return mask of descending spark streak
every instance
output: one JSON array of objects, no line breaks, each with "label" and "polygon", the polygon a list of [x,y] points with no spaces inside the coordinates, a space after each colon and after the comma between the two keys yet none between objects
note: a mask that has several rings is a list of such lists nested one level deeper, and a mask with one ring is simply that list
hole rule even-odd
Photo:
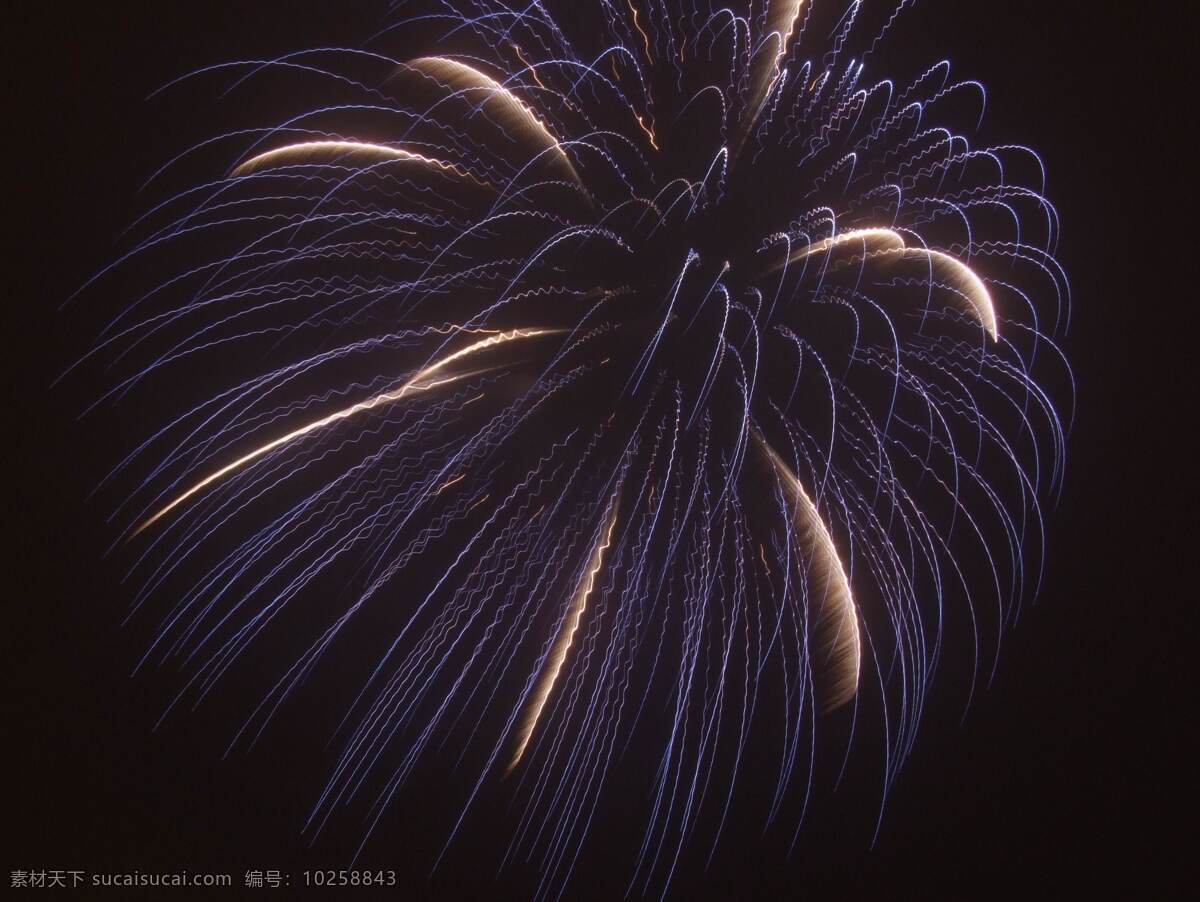
[{"label": "descending spark streak", "polygon": [[[765,101],[780,76],[780,67],[805,0],[777,0],[772,3],[767,15],[767,39],[758,52],[758,62],[752,77],[752,95],[748,102],[734,147],[734,155],[738,152],[761,114]],[[765,53],[765,44],[772,42],[775,46],[773,54]]]},{"label": "descending spark streak", "polygon": [[[786,52],[787,46],[793,35],[799,16],[803,9],[805,0],[781,0],[783,1],[772,5],[771,15],[768,21],[768,29],[776,33],[782,33],[782,39],[777,54],[777,60],[781,59]],[[782,23],[786,23],[786,30],[781,31]]]},{"label": "descending spark streak", "polygon": [[866,228],[847,231],[804,246],[794,251],[784,261],[773,266],[770,271],[776,271],[785,265],[847,246],[858,246],[862,252],[842,262],[840,266],[849,266],[868,261],[877,261],[885,264],[908,261],[926,263],[934,274],[957,282],[960,293],[993,340],[998,340],[998,326],[993,301],[986,286],[976,273],[959,259],[943,251],[927,248],[906,246],[903,236],[894,230],[883,228]]},{"label": "descending spark streak", "polygon": [[481,90],[489,95],[489,100],[495,99],[509,116],[510,121],[545,150],[553,149],[557,158],[576,183],[581,183],[579,175],[559,140],[540,117],[511,91],[493,78],[473,67],[453,59],[442,57],[422,57],[408,62],[408,66],[431,77],[458,92]]},{"label": "descending spark streak", "polygon": [[254,449],[196,483],[139,525],[130,535],[131,539],[160,519],[181,504],[221,478],[279,447],[332,424],[349,418],[355,415],[399,400],[414,392],[423,391],[460,379],[464,376],[453,376],[427,383],[430,377],[455,361],[486,348],[510,341],[557,333],[563,330],[530,328],[532,329],[515,329],[495,334],[471,344],[436,361],[418,372],[397,389],[382,393],[309,423]]},{"label": "descending spark streak", "polygon": [[386,160],[409,161],[434,167],[474,181],[485,186],[489,184],[461,166],[400,148],[374,143],[344,140],[301,142],[287,145],[261,153],[239,164],[233,171],[234,176],[246,175],[271,165],[286,162],[294,157],[304,159],[325,156],[330,158],[351,155],[361,155]]},{"label": "descending spark streak", "polygon": [[579,584],[555,643],[547,656],[545,666],[531,694],[527,709],[520,725],[516,747],[504,774],[511,773],[521,760],[564,663],[583,614],[595,585],[596,577],[602,566],[604,553],[610,545],[613,530],[616,523],[617,504],[615,495],[610,500],[604,529],[598,535],[585,572]]},{"label": "descending spark streak", "polygon": [[521,50],[520,46],[514,43],[512,47],[517,57],[526,67],[538,87],[544,90],[550,90],[541,79],[538,74],[536,66],[529,61]]},{"label": "descending spark streak", "polygon": [[[788,264],[799,261],[811,256],[827,252],[846,244],[857,243],[864,247],[875,246],[883,248],[905,248],[903,237],[893,230],[885,228],[863,228],[840,233],[797,249],[787,259]],[[780,268],[783,264],[779,264],[776,269]]]},{"label": "descending spark streak", "polygon": [[638,10],[633,4],[632,0],[627,0],[632,16],[632,21],[635,28],[641,36],[643,40],[646,58],[648,62],[653,63],[653,59],[649,37],[640,24],[639,19]]},{"label": "descending spark streak", "polygon": [[635,118],[639,126],[647,136],[653,149],[657,151],[661,150],[657,142],[653,129],[645,124],[643,117],[639,114],[635,114]]},{"label": "descending spark streak", "polygon": [[769,460],[781,487],[794,506],[797,545],[810,563],[809,592],[818,605],[817,627],[826,647],[823,651],[831,682],[823,690],[822,710],[829,711],[838,708],[852,699],[857,692],[861,668],[862,653],[857,610],[848,579],[831,534],[814,503],[808,495],[799,479],[777,452],[760,436],[756,436],[760,447]]},{"label": "descending spark streak", "polygon": [[[899,254],[901,259],[921,261],[927,258],[935,272],[957,280],[961,283],[966,299],[971,306],[994,341],[998,340],[998,329],[997,320],[991,296],[983,282],[973,270],[956,257],[939,250],[924,248],[907,248]],[[873,256],[886,258],[898,252],[892,251],[880,251]]]}]

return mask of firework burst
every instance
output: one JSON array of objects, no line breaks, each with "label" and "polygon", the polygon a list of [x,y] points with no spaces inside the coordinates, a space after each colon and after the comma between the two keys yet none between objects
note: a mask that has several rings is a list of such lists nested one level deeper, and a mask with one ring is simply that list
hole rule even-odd
[{"label": "firework burst", "polygon": [[[191,75],[279,98],[276,118],[207,139],[163,171],[215,160],[212,178],[169,195],[138,222],[141,237],[116,267],[172,273],[141,293],[106,330],[93,353],[121,372],[102,400],[167,396],[177,409],[112,472],[112,484],[135,486],[116,513],[140,585],[134,606],[175,593],[144,660],[180,659],[188,674],[178,700],[196,704],[263,644],[297,644],[232,740],[247,745],[330,669],[362,674],[334,737],[335,761],[305,828],[318,835],[339,808],[366,811],[363,843],[429,758],[457,760],[466,780],[447,830],[447,846],[486,792],[505,792],[516,804],[504,859],[537,854],[543,895],[566,886],[606,789],[635,741],[657,755],[629,808],[639,815],[630,890],[665,892],[690,842],[714,850],[732,810],[757,804],[767,821],[799,822],[822,750],[840,762],[856,734],[881,751],[884,797],[911,747],[951,620],[959,619],[978,672],[991,669],[999,636],[1040,578],[1043,502],[1062,477],[1065,426],[1045,385],[1070,380],[1054,337],[1067,323],[1068,285],[1052,254],[1058,225],[1036,153],[1017,144],[977,149],[959,131],[982,120],[984,90],[938,63],[894,81],[877,72],[900,7],[770,0],[719,7],[703,0],[403,3],[364,50],[322,49],[205,70]],[[734,802],[749,761],[773,775],[765,798]],[[817,745],[824,723],[839,741]]]}]

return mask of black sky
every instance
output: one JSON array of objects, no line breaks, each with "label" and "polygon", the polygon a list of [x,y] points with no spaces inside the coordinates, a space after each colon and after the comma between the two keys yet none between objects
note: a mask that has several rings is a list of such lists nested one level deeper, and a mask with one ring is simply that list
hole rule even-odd
[{"label": "black sky", "polygon": [[[1195,61],[1165,51],[1172,25],[1133,12],[1065,2],[926,2],[913,43],[930,62],[949,55],[957,72],[989,85],[989,109],[983,137],[1033,144],[1045,158],[1064,229],[1059,256],[1071,276],[1076,316],[1067,344],[1081,390],[1063,500],[1049,518],[1050,555],[1043,595],[1008,638],[997,677],[960,726],[946,716],[924,731],[892,797],[876,848],[867,836],[825,837],[817,820],[792,860],[781,862],[744,835],[713,873],[682,879],[679,898],[851,899],[1092,898],[1157,897],[1187,875],[1196,747],[1194,693],[1189,690],[1195,602],[1194,428],[1195,288],[1184,288],[1196,258],[1190,241],[1171,234],[1194,201],[1193,148],[1171,132],[1195,105],[1175,106],[1169,91]],[[203,709],[152,733],[170,677],[128,678],[146,633],[119,628],[128,598],[115,563],[100,560],[109,537],[102,508],[84,502],[105,453],[123,439],[75,421],[82,392],[47,388],[93,334],[103,297],[61,314],[61,302],[113,252],[113,238],[142,209],[136,191],[142,180],[195,130],[143,100],[151,89],[194,67],[230,58],[267,58],[302,46],[354,44],[376,23],[381,3],[45,3],[10,12],[8,151],[9,208],[7,334],[13,398],[6,413],[10,525],[5,658],[6,759],[4,868],[230,871],[340,865],[319,847],[307,858],[296,830],[312,796],[312,753],[299,733],[227,762],[220,759],[228,712]],[[484,898],[491,873],[445,875],[429,885],[423,864],[382,843],[372,863],[402,871],[408,898]],[[571,898],[606,897],[602,882],[577,886]],[[500,883],[495,897],[520,894],[520,886]]]}]

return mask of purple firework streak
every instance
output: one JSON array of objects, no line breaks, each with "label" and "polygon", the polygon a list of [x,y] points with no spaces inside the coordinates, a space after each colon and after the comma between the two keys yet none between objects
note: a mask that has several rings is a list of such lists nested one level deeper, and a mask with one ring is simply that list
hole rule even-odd
[{"label": "purple firework streak", "polygon": [[[986,92],[937,62],[895,81],[876,72],[907,3],[661,0],[399,2],[364,49],[326,48],[207,68],[179,80],[221,82],[229,104],[260,86],[278,100],[273,119],[215,135],[168,162],[156,180],[186,166],[209,166],[207,180],[168,194],[136,223],[134,246],[108,269],[163,273],[107,326],[90,355],[119,373],[97,403],[152,397],[174,409],[105,480],[132,487],[113,515],[136,582],[135,610],[171,598],[143,661],[179,660],[187,677],[170,709],[199,703],[267,644],[278,669],[236,730],[229,749],[252,746],[285,706],[298,705],[329,670],[361,674],[332,738],[333,764],[304,828],[316,839],[340,808],[359,811],[362,845],[431,759],[452,761],[462,779],[444,849],[493,792],[513,806],[498,862],[535,858],[543,896],[561,894],[631,745],[653,749],[653,764],[621,779],[637,822],[628,890],[665,894],[692,844],[710,858],[735,810],[757,804],[766,823],[802,821],[822,754],[843,770],[854,742],[878,751],[883,800],[912,748],[945,640],[969,645],[971,685],[995,668],[1002,633],[1037,588],[1045,555],[1042,505],[1062,481],[1072,375],[1055,337],[1067,327],[1070,289],[1053,253],[1058,224],[1037,153],[1017,144],[976,149],[960,132],[982,122]],[[750,762],[770,791],[738,795]]]}]

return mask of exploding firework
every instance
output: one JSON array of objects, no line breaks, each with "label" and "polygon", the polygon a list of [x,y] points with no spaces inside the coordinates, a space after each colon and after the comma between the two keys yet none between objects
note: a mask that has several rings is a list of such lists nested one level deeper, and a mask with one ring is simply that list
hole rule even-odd
[{"label": "exploding firework", "polygon": [[[361,673],[334,736],[335,760],[305,828],[316,836],[340,808],[363,811],[363,844],[430,758],[456,760],[470,778],[448,806],[447,848],[486,793],[506,793],[515,805],[501,860],[537,854],[543,895],[566,886],[605,793],[634,743],[657,751],[627,809],[638,813],[629,889],[666,891],[689,844],[715,849],[732,810],[756,806],[769,822],[801,819],[822,753],[842,762],[854,737],[872,736],[885,797],[911,747],[946,637],[969,644],[977,673],[992,668],[1000,635],[1040,579],[1043,503],[1062,477],[1065,426],[1047,384],[1069,384],[1069,369],[1054,339],[1068,318],[1067,280],[1052,255],[1058,226],[1037,154],[1018,144],[975,149],[962,134],[983,118],[984,90],[940,62],[893,81],[876,70],[904,7],[763,0],[719,8],[704,0],[450,1],[400,7],[365,49],[322,49],[194,72],[191,79],[227,79],[230,105],[259,85],[280,107],[271,121],[213,136],[156,175],[215,162],[208,180],[168,195],[138,222],[141,238],[114,266],[149,273],[172,267],[108,326],[92,354],[124,368],[102,400],[149,397],[176,409],[113,470],[112,484],[134,486],[116,513],[139,587],[134,608],[175,593],[144,660],[180,659],[188,674],[176,702],[198,703],[262,646],[292,648],[230,746],[251,745],[285,705],[299,704],[328,671]],[[771,775],[764,798],[734,798],[748,764]]]}]

